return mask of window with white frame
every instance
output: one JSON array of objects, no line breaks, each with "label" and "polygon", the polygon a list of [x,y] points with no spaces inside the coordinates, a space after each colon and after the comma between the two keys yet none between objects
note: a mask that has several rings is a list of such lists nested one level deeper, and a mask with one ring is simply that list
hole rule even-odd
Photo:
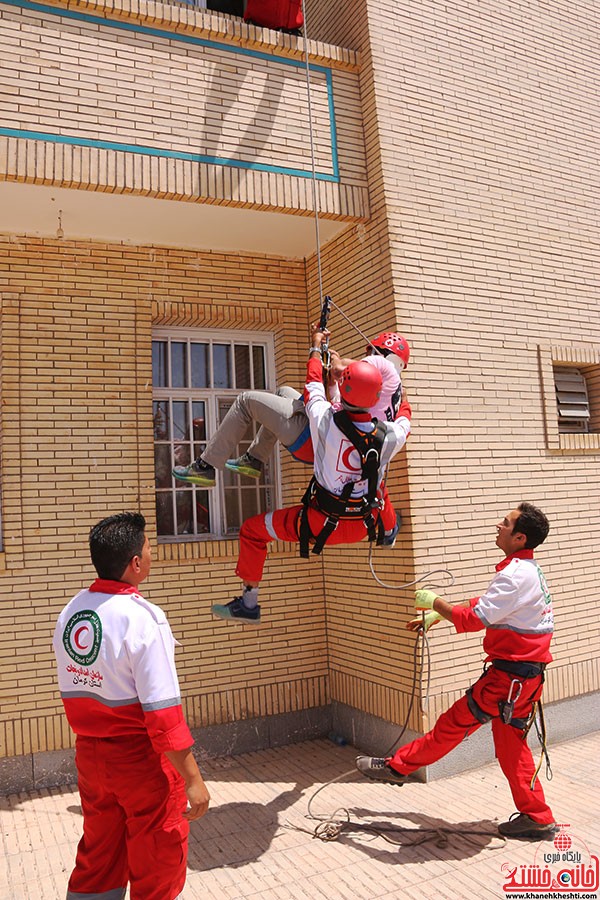
[{"label": "window with white frame", "polygon": [[[182,328],[156,328],[153,332],[152,350],[154,442],[157,530],[160,541],[179,541],[205,537],[219,538],[235,535],[246,518],[275,508],[277,499],[277,468],[275,458],[267,463],[259,480],[239,476],[227,470],[217,473],[217,487],[206,489],[178,481],[171,476],[171,469],[177,465],[187,465],[200,455],[240,391],[247,389],[274,389],[274,357],[272,335],[253,332]],[[239,456],[248,449],[258,426],[249,428],[241,444],[231,450],[232,457]]]}]

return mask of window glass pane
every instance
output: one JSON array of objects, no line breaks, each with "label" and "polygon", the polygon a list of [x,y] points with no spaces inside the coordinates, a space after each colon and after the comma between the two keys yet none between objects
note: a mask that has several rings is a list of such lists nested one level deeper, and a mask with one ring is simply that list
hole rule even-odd
[{"label": "window glass pane", "polygon": [[208,344],[191,343],[191,371],[192,387],[203,388],[209,387],[209,367]]},{"label": "window glass pane", "polygon": [[244,520],[252,516],[257,515],[259,511],[258,506],[256,489],[250,488],[250,489],[241,489],[242,511],[242,519]]},{"label": "window glass pane", "polygon": [[204,402],[192,402],[192,409],[193,441],[206,441],[206,410]]},{"label": "window glass pane", "polygon": [[253,346],[252,351],[254,375],[254,388],[258,390],[266,389],[266,372],[264,347],[260,346]]},{"label": "window glass pane", "polygon": [[193,512],[192,514],[193,493],[192,489],[185,491],[176,491],[177,534],[194,534]]},{"label": "window glass pane", "polygon": [[169,536],[174,534],[174,526],[172,504],[172,492],[161,492],[156,494],[157,535]]},{"label": "window glass pane", "polygon": [[202,534],[211,533],[210,503],[209,502],[209,492],[196,489],[195,494],[197,525],[197,533]]},{"label": "window glass pane", "polygon": [[248,346],[240,345],[235,345],[234,351],[235,359],[235,375],[236,383],[235,385],[237,389],[249,389],[253,386],[251,385],[250,366],[250,354]]},{"label": "window glass pane", "polygon": [[190,440],[188,417],[188,403],[184,401],[173,402],[173,440]]},{"label": "window glass pane", "polygon": [[187,386],[187,344],[180,342],[171,342],[171,386],[175,388]]},{"label": "window glass pane", "polygon": [[239,496],[239,492],[236,485],[236,487],[225,489],[224,493],[225,501],[225,529],[226,533],[237,532],[241,525],[240,507]]},{"label": "window glass pane", "polygon": [[155,387],[167,387],[167,341],[152,341],[152,361],[153,383]]},{"label": "window glass pane", "polygon": [[[191,445],[187,443],[174,443],[174,466],[188,466],[192,461],[192,454]],[[176,486],[177,488],[184,487],[187,483],[178,481]]]},{"label": "window glass pane", "polygon": [[169,401],[155,401],[153,404],[153,415],[154,437],[154,441],[170,440]]},{"label": "window glass pane", "polygon": [[155,467],[155,486],[158,488],[170,488],[172,485],[170,444],[156,444],[154,449]]},{"label": "window glass pane", "polygon": [[231,388],[231,346],[228,344],[213,344],[213,387],[218,388]]}]

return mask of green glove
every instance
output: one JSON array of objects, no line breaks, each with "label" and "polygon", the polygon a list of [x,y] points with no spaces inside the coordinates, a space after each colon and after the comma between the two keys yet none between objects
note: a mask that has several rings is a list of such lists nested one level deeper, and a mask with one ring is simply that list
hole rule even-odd
[{"label": "green glove", "polygon": [[416,591],[415,596],[414,608],[418,611],[423,610],[432,610],[434,601],[439,597],[432,591],[423,589]]},{"label": "green glove", "polygon": [[423,626],[426,633],[434,625],[443,620],[443,616],[442,616],[434,610],[430,610],[424,613],[424,624]]}]

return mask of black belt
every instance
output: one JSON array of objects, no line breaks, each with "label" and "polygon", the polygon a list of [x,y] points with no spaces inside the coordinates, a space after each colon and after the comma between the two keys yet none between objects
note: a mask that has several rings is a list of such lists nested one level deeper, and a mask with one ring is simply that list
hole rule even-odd
[{"label": "black belt", "polygon": [[537,677],[543,674],[546,667],[546,663],[525,662],[511,661],[499,659],[492,660],[492,667],[517,676],[525,679]]}]

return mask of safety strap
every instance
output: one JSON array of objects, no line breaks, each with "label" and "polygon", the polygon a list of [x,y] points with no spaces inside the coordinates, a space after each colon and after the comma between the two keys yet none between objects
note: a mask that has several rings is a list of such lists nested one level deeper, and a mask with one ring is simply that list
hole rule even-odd
[{"label": "safety strap", "polygon": [[[351,495],[355,482],[347,482],[340,495],[335,495],[323,488],[313,476],[301,501],[302,505],[299,526],[299,551],[301,558],[309,558],[309,543],[314,540],[311,552],[317,555],[321,553],[329,537],[337,527],[340,519],[363,518],[369,541],[379,544],[383,541],[385,532],[381,517],[376,521],[373,508],[363,498],[352,500]],[[308,508],[314,508],[326,515],[327,519],[318,535],[312,535],[308,520]]]},{"label": "safety strap", "polygon": [[[546,776],[548,780],[552,779],[552,771],[550,759],[547,748],[547,733],[542,701],[540,697],[534,704],[532,714],[524,732],[524,738],[532,726],[535,722],[537,735],[541,746],[540,758],[530,783],[530,789],[534,790],[535,783],[542,765],[544,758],[546,759]],[[539,728],[537,723],[539,718]]]},{"label": "safety strap", "polygon": [[515,675],[520,678],[527,679],[537,677],[541,675],[543,677],[546,666],[546,663],[524,662],[513,661],[498,659],[494,659],[491,663],[493,667],[505,672]]},{"label": "safety strap", "polygon": [[472,686],[466,690],[467,703],[469,710],[477,721],[481,724],[485,724],[497,717],[484,711],[477,703],[472,696]]}]

